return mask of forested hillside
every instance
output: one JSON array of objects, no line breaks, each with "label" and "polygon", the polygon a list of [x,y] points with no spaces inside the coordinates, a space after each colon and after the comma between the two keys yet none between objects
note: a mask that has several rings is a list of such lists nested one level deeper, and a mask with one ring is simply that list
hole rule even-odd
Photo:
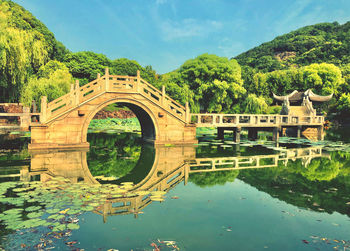
[{"label": "forested hillside", "polygon": [[322,95],[334,93],[335,99],[322,108],[329,114],[350,115],[350,22],[341,25],[337,23],[325,23],[308,26],[278,37],[231,59],[214,55],[204,54],[189,60],[172,72],[160,75],[150,66],[141,66],[137,61],[124,58],[111,59],[104,55],[89,51],[71,52],[58,42],[48,28],[22,7],[8,0],[0,0],[0,102],[22,102],[29,106],[34,99],[40,108],[40,96],[47,96],[50,101],[68,92],[71,83],[78,79],[81,86],[96,78],[98,73],[104,74],[104,70],[107,66],[111,74],[126,75],[136,75],[136,71],[140,69],[141,77],[160,89],[164,85],[168,94],[181,103],[189,102],[192,112],[251,113],[277,113],[278,108],[272,106],[272,92],[281,95],[286,94],[296,89],[301,90],[311,89],[315,92]]},{"label": "forested hillside", "polygon": [[274,40],[264,43],[259,46],[254,48],[235,57],[235,58],[241,66],[248,66],[263,72],[270,72],[276,70],[287,69],[290,67],[297,67],[309,65],[313,63],[328,63],[340,66],[344,64],[350,63],[350,22],[341,25],[336,22],[332,23],[324,23],[307,26],[275,38]]}]

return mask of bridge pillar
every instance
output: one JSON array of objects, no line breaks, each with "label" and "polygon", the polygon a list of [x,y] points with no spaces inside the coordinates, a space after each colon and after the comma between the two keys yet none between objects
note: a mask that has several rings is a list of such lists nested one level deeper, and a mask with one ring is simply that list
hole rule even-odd
[{"label": "bridge pillar", "polygon": [[220,139],[224,139],[224,132],[225,130],[224,129],[226,128],[218,127],[217,130],[217,138]]},{"label": "bridge pillar", "polygon": [[273,129],[273,141],[274,141],[278,142],[279,140],[280,128],[276,127],[274,128]]},{"label": "bridge pillar", "polygon": [[237,143],[241,142],[240,141],[241,131],[241,127],[238,127],[234,129],[234,141]]},{"label": "bridge pillar", "polygon": [[248,131],[248,139],[251,140],[256,140],[258,135],[258,129],[256,128],[249,128]]}]

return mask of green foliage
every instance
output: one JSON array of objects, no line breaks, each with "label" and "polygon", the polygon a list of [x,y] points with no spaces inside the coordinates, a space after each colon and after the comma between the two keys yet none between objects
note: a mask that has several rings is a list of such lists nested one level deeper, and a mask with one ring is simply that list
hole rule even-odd
[{"label": "green foliage", "polygon": [[338,65],[350,63],[350,48],[349,44],[350,34],[350,22],[340,25],[336,22],[332,23],[323,23],[307,26],[275,38],[274,40],[263,44],[239,55],[235,59],[243,66],[249,66],[260,71],[267,72],[284,69],[294,66],[305,66],[314,63],[320,63],[324,62]]},{"label": "green foliage", "polygon": [[348,93],[343,93],[339,99],[337,105],[337,109],[341,114],[345,115],[349,115],[350,113],[350,94]]},{"label": "green foliage", "polygon": [[208,187],[218,185],[223,185],[228,182],[233,182],[236,178],[238,176],[239,172],[238,170],[232,170],[228,171],[212,172],[194,173],[189,174],[189,181],[192,182],[198,186],[203,187]]},{"label": "green foliage", "polygon": [[48,103],[49,102],[69,92],[71,84],[73,80],[71,75],[66,67],[61,63],[54,61],[55,62],[50,62],[46,65],[40,68],[39,72],[42,74],[43,78],[32,77],[23,89],[21,95],[20,101],[24,104],[30,106],[34,100],[36,104],[40,107],[41,101],[41,96],[47,96]]},{"label": "green foliage", "polygon": [[280,106],[269,106],[267,112],[269,114],[280,114],[282,107]]},{"label": "green foliage", "polygon": [[18,101],[20,92],[24,83],[26,83],[31,76],[36,73],[39,68],[51,59],[60,58],[66,51],[63,45],[56,41],[52,33],[38,20],[31,14],[20,6],[10,1],[0,1],[0,92],[0,99],[4,101]]},{"label": "green foliage", "polygon": [[336,66],[332,64],[322,63],[320,64],[312,64],[303,68],[302,68],[304,83],[306,88],[310,88],[314,90],[318,93],[322,95],[327,95],[333,93],[337,95],[341,85],[344,81],[342,77],[341,70]]},{"label": "green foliage", "polygon": [[348,64],[346,64],[341,67],[341,70],[344,81],[344,85],[341,87],[343,87],[342,92],[350,92],[350,63]]},{"label": "green foliage", "polygon": [[298,172],[299,172],[305,177],[309,180],[314,181],[327,181],[334,179],[339,173],[341,165],[341,163],[337,161],[328,159],[320,158],[322,159],[315,159],[307,166],[299,166],[299,168]]},{"label": "green foliage", "polygon": [[121,59],[116,59],[111,62],[110,67],[110,73],[116,75],[121,75],[136,76],[137,72],[138,69],[140,72],[141,77],[150,83],[154,83],[156,78],[156,73],[152,68],[151,66],[147,66],[144,68],[136,61],[135,60],[131,60],[124,58],[119,58]]},{"label": "green foliage", "polygon": [[349,153],[341,152],[331,152],[329,158],[326,157],[313,159],[306,167],[301,159],[293,161],[289,160],[287,164],[280,162],[278,167],[252,170],[241,170],[238,178],[262,191],[267,193],[274,197],[299,207],[306,208],[318,211],[323,210],[329,213],[336,211],[345,214],[349,215],[347,202],[349,201],[348,195],[350,190],[350,183],[349,181],[350,167],[349,163],[350,157]]},{"label": "green foliage", "polygon": [[241,69],[236,60],[229,60],[223,57],[219,57],[215,55],[203,54],[194,59],[188,60],[177,70],[168,74],[163,75],[156,84],[156,86],[162,86],[160,85],[171,86],[171,92],[175,93],[175,90],[183,89],[184,93],[176,97],[178,101],[187,100],[190,104],[192,113],[201,111],[206,112],[226,112],[231,111],[238,101],[246,92],[243,86],[243,82],[241,76]]},{"label": "green foliage", "polygon": [[140,157],[141,153],[141,148],[140,144],[135,144],[135,137],[131,134],[114,135],[102,134],[97,135],[91,134],[93,135],[89,135],[89,140],[90,144],[94,146],[88,153],[88,161],[90,173],[94,176],[100,176],[120,178],[124,176],[130,172],[136,165]]},{"label": "green foliage", "polygon": [[244,103],[245,109],[244,113],[255,114],[263,114],[267,113],[268,109],[268,106],[264,98],[260,96],[261,97],[258,97],[254,94],[249,94],[245,100],[245,105]]},{"label": "green foliage", "polygon": [[107,68],[110,64],[110,60],[106,56],[102,54],[98,54],[90,51],[85,51],[81,52],[71,53],[65,55],[64,60],[65,63],[73,77],[80,80],[80,85],[83,85],[97,78],[98,73],[104,75],[105,68]]}]

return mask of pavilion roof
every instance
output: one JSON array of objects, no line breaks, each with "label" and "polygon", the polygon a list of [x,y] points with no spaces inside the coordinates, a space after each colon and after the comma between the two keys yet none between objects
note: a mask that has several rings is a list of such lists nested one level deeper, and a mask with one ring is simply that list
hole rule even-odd
[{"label": "pavilion roof", "polygon": [[302,101],[305,96],[305,98],[307,97],[311,100],[309,101],[320,102],[325,102],[331,100],[331,99],[333,96],[333,94],[325,96],[318,95],[314,93],[313,93],[311,89],[309,89],[304,92],[300,92],[295,90],[291,93],[287,95],[283,96],[278,96],[273,93],[273,97],[278,101],[279,101],[283,102],[287,97],[290,102],[295,102]]}]

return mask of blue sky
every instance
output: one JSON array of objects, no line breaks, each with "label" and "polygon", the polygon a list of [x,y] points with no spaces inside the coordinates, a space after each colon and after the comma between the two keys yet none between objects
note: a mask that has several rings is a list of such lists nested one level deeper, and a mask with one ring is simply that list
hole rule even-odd
[{"label": "blue sky", "polygon": [[92,51],[104,54],[112,59],[123,57],[136,60],[143,66],[150,65],[159,73],[165,73],[176,69],[187,60],[204,53],[214,54],[231,58],[264,42],[270,41],[275,37],[304,26],[322,22],[332,22],[337,21],[342,24],[350,20],[350,0],[202,0],[37,0],[14,0],[31,12],[46,25],[65,46],[72,51]]}]

